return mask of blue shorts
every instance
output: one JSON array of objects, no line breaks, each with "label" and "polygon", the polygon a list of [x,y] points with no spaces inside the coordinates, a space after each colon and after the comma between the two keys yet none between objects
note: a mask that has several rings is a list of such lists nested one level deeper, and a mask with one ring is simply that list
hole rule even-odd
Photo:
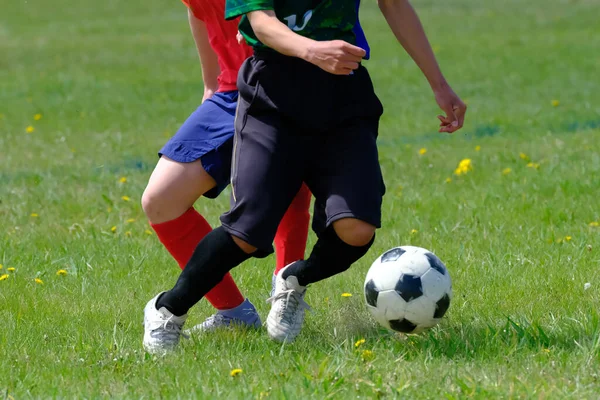
[{"label": "blue shorts", "polygon": [[237,91],[215,93],[211,98],[204,101],[188,118],[173,137],[169,140],[159,152],[159,157],[163,155],[177,162],[186,163],[200,160],[204,169],[216,182],[216,186],[203,195],[209,198],[216,198],[230,182],[232,152],[233,148],[234,123],[238,97]]}]

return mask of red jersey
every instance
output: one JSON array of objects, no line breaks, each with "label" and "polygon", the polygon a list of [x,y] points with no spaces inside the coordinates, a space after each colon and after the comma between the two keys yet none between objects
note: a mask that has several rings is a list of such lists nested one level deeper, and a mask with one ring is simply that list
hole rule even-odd
[{"label": "red jersey", "polygon": [[244,60],[252,55],[252,50],[250,46],[238,43],[236,37],[238,30],[239,18],[234,20],[226,21],[224,16],[225,4],[225,0],[181,0],[192,12],[194,16],[204,22],[206,26],[210,45],[217,55],[220,68],[220,74],[218,78],[219,87],[218,92],[232,91],[237,90],[236,80],[239,69]]}]

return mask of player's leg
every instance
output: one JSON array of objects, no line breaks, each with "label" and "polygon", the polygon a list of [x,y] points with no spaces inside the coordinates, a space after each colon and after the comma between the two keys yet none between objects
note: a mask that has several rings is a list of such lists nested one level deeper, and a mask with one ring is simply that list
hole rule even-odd
[{"label": "player's leg", "polygon": [[[317,242],[306,260],[296,262],[280,271],[276,279],[276,287],[266,325],[270,337],[279,341],[291,341],[299,334],[303,321],[305,303],[301,301],[308,285],[330,277],[346,270],[366,253],[373,243],[376,228],[380,226],[380,212],[382,197],[385,189],[380,170],[375,142],[377,130],[377,119],[369,121],[353,121],[321,142],[319,157],[313,158],[317,161],[306,181],[315,196],[315,208],[313,226],[318,236]],[[289,302],[287,293],[291,290],[302,295],[296,303]]]},{"label": "player's leg", "polygon": [[294,199],[280,223],[274,241],[276,256],[276,266],[273,277],[273,287],[275,280],[275,276],[281,269],[295,261],[303,259],[306,247],[310,217],[309,210],[311,197],[311,193],[307,186],[304,184]]},{"label": "player's leg", "polygon": [[[159,239],[183,269],[191,256],[196,246],[204,236],[212,230],[209,224],[193,207],[194,202],[201,196],[216,197],[227,184],[229,179],[234,117],[237,97],[234,92],[216,94],[212,99],[206,101],[190,116],[177,133],[163,148],[160,153],[161,157],[150,179],[142,198],[142,206]],[[228,325],[231,321],[254,326],[260,326],[260,320],[256,311],[249,301],[244,298],[228,273],[222,281],[205,297],[219,311],[204,324],[206,328]]]}]

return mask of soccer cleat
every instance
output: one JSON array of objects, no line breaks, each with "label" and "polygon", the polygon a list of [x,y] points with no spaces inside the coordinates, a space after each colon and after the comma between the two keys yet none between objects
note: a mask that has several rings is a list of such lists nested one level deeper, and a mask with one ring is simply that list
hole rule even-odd
[{"label": "soccer cleat", "polygon": [[285,341],[290,342],[294,340],[300,332],[304,319],[305,310],[310,308],[304,300],[304,296],[306,291],[306,287],[300,286],[296,277],[291,275],[284,280],[281,275],[287,267],[278,272],[275,284],[275,290],[272,296],[266,301],[272,304],[267,320],[267,330],[269,335],[273,340],[281,342]]},{"label": "soccer cleat", "polygon": [[247,298],[240,306],[227,310],[221,310],[209,317],[203,322],[186,331],[185,334],[194,334],[203,332],[207,332],[222,328],[228,328],[233,326],[248,327],[257,329],[261,327],[262,323],[255,307]]},{"label": "soccer cleat", "polygon": [[149,301],[144,310],[144,326],[145,330],[143,342],[143,346],[148,353],[154,354],[163,355],[175,349],[179,342],[182,335],[182,328],[187,318],[187,314],[180,317],[175,316],[164,307],[156,310],[156,302],[162,292]]}]

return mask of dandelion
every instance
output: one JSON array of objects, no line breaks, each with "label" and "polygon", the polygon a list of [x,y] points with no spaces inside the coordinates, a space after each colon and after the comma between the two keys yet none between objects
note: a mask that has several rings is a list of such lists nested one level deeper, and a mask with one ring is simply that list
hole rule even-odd
[{"label": "dandelion", "polygon": [[136,221],[135,218],[130,218],[125,221],[128,223],[132,223]]},{"label": "dandelion", "polygon": [[38,113],[34,115],[34,120],[36,121],[40,121],[38,120],[42,119],[42,114],[40,113]]},{"label": "dandelion", "polygon": [[325,297],[324,300],[324,302],[328,303],[329,301],[329,297]]},{"label": "dandelion", "polygon": [[477,151],[477,152],[481,150],[481,146],[480,145],[476,145],[478,146],[475,146],[475,151]]},{"label": "dandelion", "polygon": [[8,279],[9,277],[9,275],[8,274],[4,274],[0,276],[0,281],[3,281]]},{"label": "dandelion", "polygon": [[364,339],[361,339],[355,342],[354,347],[357,348],[359,347],[367,341],[363,338]]},{"label": "dandelion", "polygon": [[6,269],[8,270],[6,271],[10,272],[14,272],[17,270],[13,267],[10,267]]},{"label": "dandelion", "polygon": [[566,236],[565,235],[564,240],[567,242],[571,241],[572,237],[570,236]]},{"label": "dandelion", "polygon": [[153,232],[150,230],[146,229],[145,232],[145,234],[149,235],[153,235]]},{"label": "dandelion", "polygon": [[129,197],[125,195],[126,196],[122,196],[121,199],[124,201],[129,202],[130,200],[130,198]]},{"label": "dandelion", "polygon": [[41,280],[43,279],[37,278],[34,279],[35,283],[42,285],[45,283]]},{"label": "dandelion", "polygon": [[445,183],[451,183],[452,181],[453,180],[449,177],[445,179]]},{"label": "dandelion", "polygon": [[459,162],[459,163],[457,167],[454,172],[455,175],[460,176],[465,174],[472,170],[472,164],[471,159],[464,159]]},{"label": "dandelion", "polygon": [[512,169],[510,168],[505,168],[502,172],[503,175],[507,175],[511,173],[512,171]]},{"label": "dandelion", "polygon": [[111,232],[115,233],[117,229],[117,228],[118,227],[114,226],[110,228]]},{"label": "dandelion", "polygon": [[40,216],[36,213],[31,213],[30,216],[34,218],[38,217]]},{"label": "dandelion", "polygon": [[1,263],[0,266],[0,270],[3,269],[3,265]]},{"label": "dandelion", "polygon": [[519,156],[522,160],[526,161],[529,161],[530,160],[528,155],[524,154],[526,153],[521,152],[520,154],[519,152]]},{"label": "dandelion", "polygon": [[[600,222],[596,221],[593,221],[589,223],[589,226],[592,227],[598,227],[600,226]],[[0,268],[1,270],[1,266],[0,264]]]},{"label": "dandelion", "polygon": [[132,236],[132,232],[130,231],[126,231],[125,234],[127,237],[131,237]]},{"label": "dandelion", "polygon": [[363,361],[369,361],[373,359],[374,358],[374,354],[373,351],[369,350],[363,350],[361,354]]},{"label": "dandelion", "polygon": [[343,297],[352,297],[352,294],[347,292],[345,292],[340,295]]},{"label": "dandelion", "polygon": [[32,133],[36,130],[35,129],[34,127],[30,125],[31,126],[27,126],[26,129],[26,133]]},{"label": "dandelion", "polygon": [[238,368],[231,370],[230,375],[232,377],[236,377],[243,372],[243,370],[239,368]]},{"label": "dandelion", "polygon": [[539,169],[540,165],[537,163],[529,162],[527,165],[528,168]]},{"label": "dandelion", "polygon": [[414,234],[418,233],[418,230],[414,229],[412,229],[410,233],[412,235],[416,235]]},{"label": "dandelion", "polygon": [[421,148],[419,151],[419,155],[423,155],[426,154],[427,150],[426,148]]},{"label": "dandelion", "polygon": [[107,212],[110,213],[112,212],[112,208],[111,207],[107,207]]},{"label": "dandelion", "polygon": [[58,276],[63,276],[67,275],[67,271],[65,269],[61,269],[56,272],[57,277]]},{"label": "dandelion", "polygon": [[123,176],[123,178],[122,176],[119,180],[120,183],[125,183],[127,182],[127,178]]},{"label": "dandelion", "polygon": [[557,99],[551,101],[551,105],[554,107],[558,107],[560,104],[559,100],[555,100]]}]

